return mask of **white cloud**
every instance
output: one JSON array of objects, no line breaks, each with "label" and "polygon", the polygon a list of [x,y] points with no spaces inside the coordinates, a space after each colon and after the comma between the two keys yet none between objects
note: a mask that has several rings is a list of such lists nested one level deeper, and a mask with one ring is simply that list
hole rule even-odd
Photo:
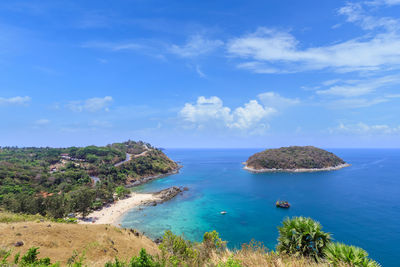
[{"label": "white cloud", "polygon": [[389,6],[396,5],[400,4],[400,0],[375,0],[373,1],[367,1],[364,3],[371,5],[387,5]]},{"label": "white cloud", "polygon": [[400,36],[394,32],[387,32],[371,36],[353,39],[333,45],[314,47],[303,49],[299,49],[299,43],[294,36],[289,33],[261,27],[254,33],[229,41],[227,47],[228,53],[233,56],[248,60],[237,65],[240,68],[245,68],[260,73],[297,72],[309,70],[315,70],[330,69],[341,72],[376,70],[392,67],[397,67],[400,60]]},{"label": "white cloud", "polygon": [[180,112],[180,114],[183,118],[186,121],[194,123],[201,124],[208,122],[209,120],[220,121],[224,123],[232,120],[231,110],[227,107],[224,107],[221,99],[215,96],[208,98],[203,96],[199,96],[197,100],[196,104],[186,103]]},{"label": "white cloud", "polygon": [[198,75],[202,78],[206,78],[206,76],[202,70],[201,69],[199,65],[196,65],[196,71]]},{"label": "white cloud", "polygon": [[95,97],[82,101],[73,101],[69,102],[66,106],[71,110],[77,112],[87,111],[92,112],[101,111],[99,110],[109,111],[109,107],[113,100],[114,99],[110,96],[106,96],[102,98]]},{"label": "white cloud", "polygon": [[31,100],[32,99],[28,96],[20,97],[22,96],[18,96],[14,97],[6,98],[0,97],[0,105],[28,105]]},{"label": "white cloud", "polygon": [[354,3],[348,2],[345,6],[339,9],[339,14],[347,16],[347,22],[358,23],[364,30],[372,30],[378,28],[383,28],[389,31],[393,31],[398,30],[400,26],[400,22],[398,20],[388,17],[383,17],[379,18],[367,15],[363,8],[361,3]]},{"label": "white cloud", "polygon": [[38,119],[40,120],[36,120],[34,123],[35,125],[40,126],[48,125],[50,122],[50,120],[46,119]]},{"label": "white cloud", "polygon": [[271,92],[266,92],[258,95],[258,97],[262,103],[266,106],[273,107],[280,109],[298,104],[301,102],[298,98],[293,99],[291,98],[286,98],[281,96],[277,93],[270,91]]},{"label": "white cloud", "polygon": [[392,127],[388,125],[384,124],[369,125],[365,123],[361,122],[360,122],[356,124],[346,124],[340,123],[336,128],[330,129],[328,130],[332,133],[345,133],[349,134],[368,135],[381,135],[396,134],[400,134],[400,126],[395,127],[397,126]]},{"label": "white cloud", "polygon": [[390,76],[385,76],[378,78],[373,78],[362,80],[351,80],[339,82],[337,80],[336,84],[326,89],[321,90],[317,90],[317,94],[322,95],[332,95],[346,97],[355,97],[370,94],[378,89],[382,89],[388,86],[400,83],[400,76],[392,75]]},{"label": "white cloud", "polygon": [[170,52],[179,56],[184,57],[193,57],[208,53],[223,45],[224,43],[220,40],[214,40],[206,39],[202,36],[197,34],[190,37],[186,44],[185,44],[181,46],[177,45],[172,45],[169,49]]},{"label": "white cloud", "polygon": [[93,121],[89,122],[89,126],[103,128],[108,128],[112,127],[112,125],[109,121],[101,120],[91,120]]},{"label": "white cloud", "polygon": [[363,108],[368,107],[389,101],[389,99],[384,97],[377,97],[375,98],[370,99],[364,98],[350,98],[340,99],[332,101],[326,105],[332,108],[340,108],[338,109],[347,108],[351,108],[349,109],[356,108]]},{"label": "white cloud", "polygon": [[335,84],[328,88],[327,89],[317,90],[317,94],[322,95],[329,95],[345,97],[356,97],[366,95],[376,91],[378,89],[382,89],[386,87],[400,83],[400,76],[393,75],[384,76],[379,78],[372,78],[361,80],[336,81]]},{"label": "white cloud", "polygon": [[122,42],[118,43],[114,42],[108,42],[90,41],[92,42],[87,42],[83,44],[82,45],[83,48],[93,48],[104,49],[114,51],[133,50],[140,50],[145,48],[146,47],[141,44],[140,44],[133,42]]},{"label": "white cloud", "polygon": [[276,110],[270,107],[264,107],[257,102],[257,100],[250,100],[249,102],[244,104],[244,107],[239,107],[234,110],[233,115],[233,120],[226,125],[230,128],[235,128],[243,130],[250,129],[253,127],[256,127],[259,122],[276,112]]},{"label": "white cloud", "polygon": [[180,116],[186,121],[199,128],[203,128],[212,124],[218,127],[222,127],[231,129],[250,130],[254,130],[260,126],[263,128],[267,128],[264,123],[265,119],[276,112],[276,110],[270,107],[265,107],[259,104],[257,100],[252,100],[247,103],[245,103],[243,107],[238,107],[232,111],[229,107],[224,106],[222,100],[215,96],[208,98],[200,96],[195,104],[187,103],[185,105],[179,112]]}]

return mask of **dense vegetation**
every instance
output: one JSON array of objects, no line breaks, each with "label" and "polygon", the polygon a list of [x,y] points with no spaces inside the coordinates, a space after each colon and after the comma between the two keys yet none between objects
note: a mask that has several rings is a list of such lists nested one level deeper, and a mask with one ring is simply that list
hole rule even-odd
[{"label": "dense vegetation", "polygon": [[[117,197],[121,197],[130,191],[123,190],[126,183],[152,175],[163,174],[177,168],[176,163],[171,160],[161,151],[144,142],[127,141],[123,143],[116,143],[102,147],[95,146],[60,148],[28,148],[6,147],[0,148],[0,205],[13,212],[45,215],[56,218],[63,218],[70,212],[78,212],[85,216],[91,210],[113,201]],[[131,160],[122,164],[116,164],[126,159],[128,153]],[[90,176],[97,176],[100,181],[95,184]]]},{"label": "dense vegetation", "polygon": [[[208,232],[204,234],[202,242],[191,242],[169,231],[165,232],[162,242],[159,246],[159,254],[151,255],[143,248],[138,256],[134,256],[128,261],[116,258],[106,263],[104,267],[148,267],[193,266],[239,267],[244,266],[294,266],[298,267],[313,266],[344,266],[379,267],[378,263],[368,258],[368,254],[363,249],[338,243],[332,243],[330,235],[322,231],[322,226],[317,222],[309,218],[295,217],[284,221],[282,226],[278,227],[280,233],[276,252],[270,252],[260,243],[253,241],[249,244],[244,244],[241,249],[233,251],[226,249],[226,242],[222,241],[216,231]],[[0,250],[0,266],[59,266],[58,262],[52,264],[49,258],[38,258],[39,251],[37,247],[32,247],[21,257],[17,252],[12,259],[10,250]],[[85,266],[85,255],[74,251],[68,261],[68,266]]]},{"label": "dense vegetation", "polygon": [[246,166],[257,170],[258,169],[306,169],[334,167],[345,163],[343,160],[332,153],[312,146],[292,146],[290,147],[284,147],[277,149],[269,149],[252,155],[246,162]]}]

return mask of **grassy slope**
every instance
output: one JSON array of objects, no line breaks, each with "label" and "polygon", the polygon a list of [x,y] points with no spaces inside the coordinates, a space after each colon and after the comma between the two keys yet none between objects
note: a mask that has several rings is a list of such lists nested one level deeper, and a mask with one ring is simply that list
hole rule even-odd
[{"label": "grassy slope", "polygon": [[[12,253],[11,260],[17,252],[24,254],[31,246],[40,247],[40,253],[39,258],[50,257],[53,262],[59,261],[64,266],[75,250],[81,255],[84,251],[85,259],[84,263],[90,266],[104,266],[105,262],[114,260],[116,256],[121,259],[129,259],[133,256],[138,254],[141,248],[145,248],[150,253],[154,255],[158,253],[158,248],[151,240],[144,236],[137,237],[130,231],[126,229],[121,229],[107,225],[91,225],[69,224],[46,222],[18,222],[14,223],[0,223],[0,248],[12,249]],[[19,241],[23,241],[24,245],[20,247],[15,247],[12,245]]]},{"label": "grassy slope", "polygon": [[[32,215],[16,214],[0,211],[0,249],[12,249],[11,260],[17,252],[24,254],[31,246],[40,247],[40,253],[39,258],[50,257],[53,263],[59,261],[63,267],[76,249],[79,255],[84,254],[85,259],[84,263],[89,266],[104,266],[105,262],[112,261],[117,257],[123,260],[128,260],[133,256],[137,256],[141,248],[145,248],[147,252],[153,255],[159,254],[160,252],[156,244],[145,236],[141,235],[138,237],[131,231],[127,229],[122,229],[107,225],[85,225],[58,223],[50,222],[46,218],[39,215]],[[300,267],[311,266],[320,267],[329,265],[322,263],[318,264],[309,259],[280,256],[273,253],[266,253],[264,247],[258,243],[253,243],[250,245],[244,245],[241,250],[233,251],[225,251],[224,253],[214,254],[210,257],[210,264],[216,264],[220,262],[224,262],[233,257],[241,262],[243,266],[293,266]],[[21,247],[14,247],[14,243],[22,240],[25,244]]]}]

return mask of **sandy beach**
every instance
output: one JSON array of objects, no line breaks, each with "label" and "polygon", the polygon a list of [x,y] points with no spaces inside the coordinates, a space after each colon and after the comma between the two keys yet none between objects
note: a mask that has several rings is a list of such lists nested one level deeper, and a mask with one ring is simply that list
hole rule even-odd
[{"label": "sandy beach", "polygon": [[138,206],[145,202],[157,200],[159,199],[151,193],[132,193],[129,197],[103,207],[102,210],[94,211],[87,216],[85,220],[79,219],[78,224],[110,224],[118,226],[120,218],[127,212],[133,208]]},{"label": "sandy beach", "polygon": [[248,171],[256,173],[273,172],[310,172],[329,171],[337,170],[350,166],[350,164],[345,163],[347,164],[342,164],[334,167],[320,168],[313,168],[307,169],[303,168],[295,169],[256,169],[249,167],[247,165],[242,168]]}]

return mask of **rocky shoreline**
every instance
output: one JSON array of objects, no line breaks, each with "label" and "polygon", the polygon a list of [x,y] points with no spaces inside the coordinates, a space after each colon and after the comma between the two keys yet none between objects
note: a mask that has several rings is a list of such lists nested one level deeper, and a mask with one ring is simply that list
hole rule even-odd
[{"label": "rocky shoreline", "polygon": [[350,166],[350,164],[344,163],[346,164],[342,164],[335,166],[323,168],[313,168],[305,169],[307,168],[291,169],[275,169],[277,168],[269,169],[255,169],[246,165],[245,165],[243,169],[253,173],[257,173],[276,172],[291,172],[295,173],[308,172],[312,172],[329,171],[338,170]]},{"label": "rocky shoreline", "polygon": [[153,193],[154,199],[143,201],[142,201],[141,205],[148,206],[156,206],[157,204],[161,204],[172,199],[177,196],[177,195],[189,190],[187,187],[180,187],[174,186],[162,190],[158,192]]},{"label": "rocky shoreline", "polygon": [[168,176],[176,174],[178,174],[180,169],[183,167],[181,166],[177,166],[179,167],[168,172],[167,173],[150,176],[144,177],[139,180],[136,180],[126,185],[127,188],[130,188],[135,187],[140,185],[145,184],[153,180],[162,178]]}]

